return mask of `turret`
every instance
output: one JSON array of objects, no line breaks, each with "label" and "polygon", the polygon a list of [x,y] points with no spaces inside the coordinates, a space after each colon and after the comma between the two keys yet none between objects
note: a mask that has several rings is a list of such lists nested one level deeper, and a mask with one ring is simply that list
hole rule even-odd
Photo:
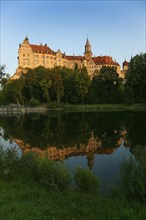
[{"label": "turret", "polygon": [[87,38],[85,46],[85,51],[84,55],[87,60],[88,58],[88,60],[92,58],[92,55],[91,46],[89,42],[88,38]]},{"label": "turret", "polygon": [[127,62],[126,59],[123,63],[123,70],[128,70],[128,68],[129,62]]},{"label": "turret", "polygon": [[29,40],[27,36],[26,37],[23,42],[25,44],[29,44]]}]

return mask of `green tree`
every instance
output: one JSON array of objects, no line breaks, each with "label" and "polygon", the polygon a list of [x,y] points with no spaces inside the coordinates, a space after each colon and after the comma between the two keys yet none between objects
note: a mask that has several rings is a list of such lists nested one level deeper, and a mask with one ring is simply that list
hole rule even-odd
[{"label": "green tree", "polygon": [[137,102],[146,102],[146,67],[146,52],[145,54],[141,53],[142,54],[137,55],[132,58],[131,58],[126,75],[126,86],[128,86],[132,91],[133,89],[134,97],[134,101]]},{"label": "green tree", "polygon": [[19,103],[23,104],[24,98],[23,100],[22,90],[24,86],[24,80],[20,78],[21,79],[13,80],[12,82],[12,80],[7,83],[3,89],[2,94],[3,92],[4,98],[4,104],[16,103],[20,102]]},{"label": "green tree", "polygon": [[126,104],[132,104],[134,101],[134,93],[132,89],[130,87],[126,86],[125,85],[123,92],[123,102]]},{"label": "green tree", "polygon": [[49,73],[50,73],[49,69],[47,69],[41,66],[40,66],[36,68],[32,70],[33,69],[29,69],[27,73],[23,76],[25,79],[25,86],[23,90],[23,94],[25,98],[25,101],[28,102],[33,99],[36,99],[41,103],[47,102],[48,104],[50,101],[49,89],[51,86],[51,81],[49,77]]},{"label": "green tree", "polygon": [[6,65],[0,65],[0,90],[3,89],[4,86],[9,79],[10,77],[10,75],[5,72],[5,69]]},{"label": "green tree", "polygon": [[76,72],[74,72],[74,70],[67,68],[63,67],[61,70],[62,80],[63,78],[64,91],[64,95],[62,99],[63,102],[68,103],[76,103],[78,99],[75,84],[76,86],[75,82],[75,78]]},{"label": "green tree", "polygon": [[50,102],[50,98],[49,89],[51,88],[52,82],[47,76],[46,78],[42,79],[39,83],[43,93],[44,98],[46,99],[48,105]]},{"label": "green tree", "polygon": [[76,86],[78,93],[79,97],[81,97],[82,104],[84,104],[84,99],[88,92],[89,87],[91,82],[90,78],[87,72],[87,70],[85,67],[81,69],[82,70],[78,72],[78,77],[76,77],[76,81],[74,82],[76,82]]},{"label": "green tree", "polygon": [[117,103],[121,101],[120,98],[120,86],[122,83],[121,78],[120,80],[119,76],[114,67],[108,67],[104,66],[100,71],[100,72],[95,73],[95,75],[93,76],[89,92],[88,101],[89,99],[91,103]]},{"label": "green tree", "polygon": [[51,74],[51,79],[52,83],[51,90],[52,97],[56,102],[57,100],[57,104],[60,105],[62,97],[64,96],[64,88],[63,81],[61,73],[61,67],[54,67],[56,68],[52,69]]}]

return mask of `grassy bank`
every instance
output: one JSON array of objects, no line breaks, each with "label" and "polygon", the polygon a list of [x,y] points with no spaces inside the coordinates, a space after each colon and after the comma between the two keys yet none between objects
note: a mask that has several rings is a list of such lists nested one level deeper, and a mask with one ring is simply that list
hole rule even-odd
[{"label": "grassy bank", "polygon": [[65,220],[93,220],[97,219],[100,220],[127,220],[144,220],[146,216],[146,210],[144,206],[138,203],[134,202],[129,202],[125,200],[110,198],[102,198],[96,195],[91,195],[87,193],[83,193],[67,191],[64,192],[47,189],[43,187],[34,181],[23,178],[18,178],[10,182],[5,181],[0,178],[0,219],[5,220]]},{"label": "grassy bank", "polygon": [[66,111],[73,112],[86,112],[103,111],[146,111],[146,104],[134,104],[130,105],[118,104],[83,104],[85,105],[81,104],[83,105],[66,105],[62,108]]}]

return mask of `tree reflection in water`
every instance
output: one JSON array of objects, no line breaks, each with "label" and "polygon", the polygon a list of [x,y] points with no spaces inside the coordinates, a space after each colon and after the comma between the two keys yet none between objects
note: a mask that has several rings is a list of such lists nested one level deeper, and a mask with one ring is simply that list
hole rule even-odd
[{"label": "tree reflection in water", "polygon": [[129,156],[132,151],[133,146],[138,145],[145,145],[145,136],[144,132],[146,129],[146,112],[105,112],[83,113],[66,113],[53,111],[55,112],[49,112],[45,115],[37,114],[32,114],[16,117],[0,117],[0,126],[4,132],[1,132],[1,136],[6,140],[14,140],[22,150],[23,153],[30,151],[36,152],[41,156],[46,156],[53,160],[58,160],[62,161],[71,167],[79,165],[84,166],[88,166],[95,173],[103,178],[105,183],[109,179],[114,177],[119,171],[120,163],[126,155]]}]

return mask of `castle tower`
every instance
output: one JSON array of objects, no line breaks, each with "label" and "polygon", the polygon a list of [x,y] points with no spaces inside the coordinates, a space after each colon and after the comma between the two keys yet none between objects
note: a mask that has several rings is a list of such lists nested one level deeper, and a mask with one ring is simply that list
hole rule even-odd
[{"label": "castle tower", "polygon": [[88,60],[89,60],[93,57],[92,56],[91,46],[89,42],[88,38],[87,36],[86,45],[85,43],[85,48],[84,57]]},{"label": "castle tower", "polygon": [[126,59],[123,63],[123,70],[125,71],[129,70],[128,69],[129,62],[126,61]]},{"label": "castle tower", "polygon": [[33,51],[29,42],[29,40],[27,36],[26,36],[22,43],[23,44],[19,44],[18,57],[18,68],[32,68],[32,69],[34,68],[33,55]]}]

